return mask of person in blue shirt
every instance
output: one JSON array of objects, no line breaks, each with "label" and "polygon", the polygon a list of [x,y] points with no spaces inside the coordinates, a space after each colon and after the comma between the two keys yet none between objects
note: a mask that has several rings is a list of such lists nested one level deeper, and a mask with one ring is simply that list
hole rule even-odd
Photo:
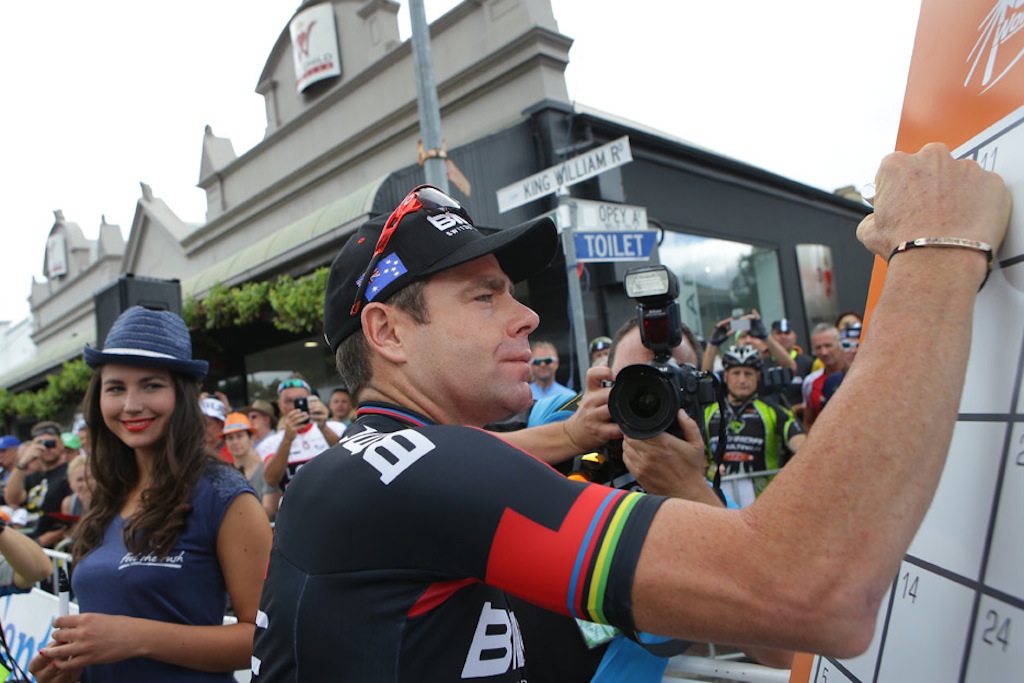
[{"label": "person in blue shirt", "polygon": [[[85,360],[94,372],[83,403],[92,443],[89,460],[96,484],[90,508],[78,522],[71,550],[73,561],[72,585],[81,613],[56,617],[51,642],[30,662],[29,669],[39,683],[140,681],[174,683],[193,681],[231,683],[234,671],[249,666],[260,591],[272,540],[269,522],[253,489],[238,471],[213,457],[204,447],[205,421],[199,405],[199,384],[209,364],[192,358],[191,340],[183,319],[169,311],[155,311],[136,306],[119,315],[99,350],[86,345]],[[238,623],[223,624],[229,598]]]},{"label": "person in blue shirt", "polygon": [[563,396],[570,397],[575,393],[570,389],[556,380],[556,375],[559,365],[559,359],[557,349],[554,344],[548,341],[535,341],[531,347],[531,372],[532,380],[529,385],[534,401],[556,396]]}]

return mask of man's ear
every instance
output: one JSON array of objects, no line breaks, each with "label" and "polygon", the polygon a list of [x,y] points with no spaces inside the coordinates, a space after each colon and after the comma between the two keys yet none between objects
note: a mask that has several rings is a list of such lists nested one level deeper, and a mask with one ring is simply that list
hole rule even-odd
[{"label": "man's ear", "polygon": [[375,353],[379,354],[389,361],[397,363],[406,360],[406,354],[403,342],[405,337],[401,332],[401,326],[405,317],[399,309],[385,304],[371,302],[362,310],[362,328],[367,344]]}]

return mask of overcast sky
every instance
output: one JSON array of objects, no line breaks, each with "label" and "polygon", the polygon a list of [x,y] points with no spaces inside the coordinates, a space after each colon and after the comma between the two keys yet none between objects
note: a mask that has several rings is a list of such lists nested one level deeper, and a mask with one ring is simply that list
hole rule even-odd
[{"label": "overcast sky", "polygon": [[[31,278],[42,279],[45,244],[57,208],[95,239],[102,216],[128,234],[142,180],[186,222],[204,221],[205,196],[197,187],[204,126],[231,140],[239,156],[262,139],[265,126],[263,99],[253,91],[271,48],[299,4],[298,0],[180,0],[167,4],[123,0],[0,2],[0,25],[6,29],[0,48],[6,95],[0,109],[0,154],[4,169],[0,192],[5,253],[0,268],[0,321],[27,317]],[[920,0],[786,0],[770,3],[759,0],[551,0],[561,32],[575,39],[566,75],[570,97],[579,103],[645,124],[700,146],[825,190],[870,182],[880,158],[894,147]],[[457,4],[457,0],[425,0],[428,22]],[[407,3],[401,2],[402,38],[409,37]]]}]

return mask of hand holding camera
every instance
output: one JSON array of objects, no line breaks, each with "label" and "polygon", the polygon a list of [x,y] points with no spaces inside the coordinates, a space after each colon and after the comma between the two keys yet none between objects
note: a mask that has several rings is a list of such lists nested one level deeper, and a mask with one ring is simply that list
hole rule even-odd
[{"label": "hand holding camera", "polygon": [[677,413],[682,408],[697,423],[705,405],[718,401],[716,386],[710,373],[702,372],[690,365],[679,366],[671,356],[672,349],[682,342],[682,324],[678,301],[678,281],[673,273],[663,266],[648,266],[628,270],[624,280],[627,296],[636,300],[642,344],[654,352],[654,360],[647,364],[630,365],[619,372],[609,397],[609,407],[612,417],[626,436],[638,439],[647,439],[667,431],[683,439],[682,431],[677,423]]}]

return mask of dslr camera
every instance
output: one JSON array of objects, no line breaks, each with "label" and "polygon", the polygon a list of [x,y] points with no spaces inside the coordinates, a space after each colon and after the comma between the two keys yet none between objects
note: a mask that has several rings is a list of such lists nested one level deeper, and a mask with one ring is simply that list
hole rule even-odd
[{"label": "dslr camera", "polygon": [[626,294],[637,302],[637,314],[642,343],[654,352],[655,357],[650,363],[627,366],[618,375],[609,397],[609,407],[612,417],[626,436],[638,439],[647,439],[665,431],[682,438],[676,415],[681,407],[697,424],[702,424],[703,407],[718,401],[718,391],[711,373],[701,371],[689,364],[679,365],[672,357],[672,350],[682,342],[682,324],[678,302],[679,287],[677,278],[665,266],[647,266],[628,270],[624,279]]}]

